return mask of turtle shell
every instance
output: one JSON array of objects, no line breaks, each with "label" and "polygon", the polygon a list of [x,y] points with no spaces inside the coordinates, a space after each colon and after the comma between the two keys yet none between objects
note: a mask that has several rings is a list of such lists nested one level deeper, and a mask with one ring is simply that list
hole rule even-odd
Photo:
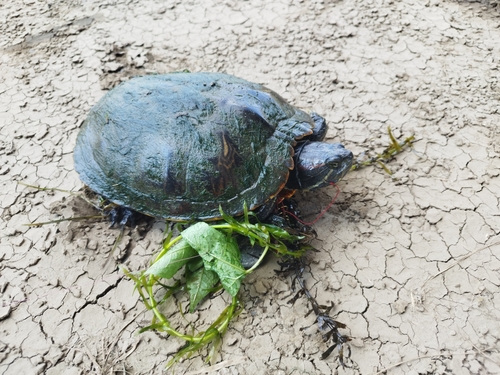
[{"label": "turtle shell", "polygon": [[293,147],[297,140],[312,133],[313,121],[309,115],[289,104],[277,94],[263,86],[230,75],[217,73],[173,73],[134,78],[118,86],[109,92],[92,108],[77,137],[74,154],[75,168],[84,183],[97,193],[117,204],[151,216],[174,220],[209,219],[220,217],[219,206],[230,215],[242,214],[244,202],[253,210],[275,196],[283,189],[293,165]]}]

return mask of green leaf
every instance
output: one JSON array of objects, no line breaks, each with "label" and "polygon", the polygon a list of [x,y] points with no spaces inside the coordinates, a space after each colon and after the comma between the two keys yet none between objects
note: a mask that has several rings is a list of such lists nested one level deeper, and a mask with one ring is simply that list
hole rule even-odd
[{"label": "green leaf", "polygon": [[186,272],[190,271],[190,273],[193,273],[205,265],[204,264],[202,257],[198,257],[188,262],[186,266],[188,271]]},{"label": "green leaf", "polygon": [[189,293],[190,297],[190,313],[194,312],[195,309],[200,301],[208,295],[213,289],[219,280],[218,276],[215,272],[202,267],[193,272],[189,271],[190,267],[188,266],[186,281],[187,289]]},{"label": "green leaf", "polygon": [[275,225],[269,224],[261,224],[261,226],[265,226],[270,233],[275,238],[292,242],[297,242],[303,239],[303,236],[298,236],[290,234],[288,231]]},{"label": "green leaf", "polygon": [[168,279],[174,276],[177,271],[189,261],[198,255],[197,251],[191,247],[189,243],[186,240],[182,239],[170,249],[159,259],[146,270],[145,275],[153,275]]},{"label": "green leaf", "polygon": [[182,232],[182,236],[200,255],[203,259],[206,269],[217,273],[224,288],[234,297],[239,290],[242,280],[245,275],[245,271],[241,265],[239,249],[236,242],[231,236],[227,236],[221,232],[211,227],[202,221],[193,225]]}]

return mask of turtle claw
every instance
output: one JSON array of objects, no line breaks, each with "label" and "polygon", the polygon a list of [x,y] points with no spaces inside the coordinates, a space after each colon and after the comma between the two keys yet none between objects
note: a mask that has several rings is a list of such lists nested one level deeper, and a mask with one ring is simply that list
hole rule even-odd
[{"label": "turtle claw", "polygon": [[132,210],[126,207],[119,206],[115,206],[109,211],[108,216],[111,223],[109,228],[113,228],[117,223],[121,229],[122,228],[127,225],[133,227],[135,223],[135,219],[136,213]]},{"label": "turtle claw", "polygon": [[325,139],[328,128],[326,121],[323,117],[318,114],[314,112],[311,112],[310,115],[315,125],[313,129],[313,134],[311,134],[308,138],[312,141],[322,141]]}]

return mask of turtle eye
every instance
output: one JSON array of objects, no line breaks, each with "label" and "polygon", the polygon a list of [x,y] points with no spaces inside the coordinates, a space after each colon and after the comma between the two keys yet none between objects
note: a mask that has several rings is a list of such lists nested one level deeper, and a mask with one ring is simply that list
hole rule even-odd
[{"label": "turtle eye", "polygon": [[328,164],[330,165],[329,166],[332,168],[338,168],[339,164],[338,162],[332,162]]}]

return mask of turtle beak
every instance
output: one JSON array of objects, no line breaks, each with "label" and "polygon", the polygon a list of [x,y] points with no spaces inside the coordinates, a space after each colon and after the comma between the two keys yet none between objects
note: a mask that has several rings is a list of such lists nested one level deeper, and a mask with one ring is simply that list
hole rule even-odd
[{"label": "turtle beak", "polygon": [[350,171],[353,161],[353,155],[351,151],[344,148],[344,146],[339,143],[337,148],[335,158],[327,163],[330,167],[330,169],[326,176],[324,177],[324,181],[329,184],[330,183],[335,183],[339,181]]},{"label": "turtle beak", "polygon": [[337,182],[344,177],[347,172],[349,171],[353,161],[353,154],[342,145],[337,143],[315,142],[311,142],[302,147],[301,151],[297,155],[294,179],[289,179],[288,188],[306,190],[310,190],[322,187]]},{"label": "turtle beak", "polygon": [[347,152],[342,163],[342,169],[343,171],[339,179],[339,180],[343,178],[351,169],[353,162],[353,155],[351,151],[349,150],[344,150]]}]

